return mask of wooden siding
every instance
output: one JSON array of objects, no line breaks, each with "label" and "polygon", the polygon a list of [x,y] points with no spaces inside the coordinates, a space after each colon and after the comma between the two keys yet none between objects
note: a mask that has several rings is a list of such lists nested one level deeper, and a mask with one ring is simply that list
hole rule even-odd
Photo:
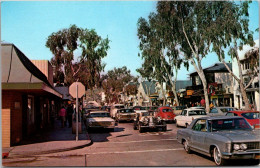
[{"label": "wooden siding", "polygon": [[2,147],[10,147],[11,143],[11,133],[9,132],[11,132],[10,128],[11,130],[11,110],[9,109],[2,109]]},{"label": "wooden siding", "polygon": [[[6,91],[2,90],[2,108],[5,109],[10,109],[11,113],[10,112],[11,126],[11,132],[10,130],[11,136],[11,145],[18,143],[22,140],[22,109],[23,111],[22,102],[22,95],[20,92],[10,91]],[[20,107],[15,107],[15,103],[20,105],[18,106]],[[2,127],[5,127],[5,125],[2,125]]]}]

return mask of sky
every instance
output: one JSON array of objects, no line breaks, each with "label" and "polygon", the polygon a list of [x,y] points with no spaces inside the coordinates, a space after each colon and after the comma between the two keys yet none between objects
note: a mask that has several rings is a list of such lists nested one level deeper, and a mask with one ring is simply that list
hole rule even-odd
[{"label": "sky", "polygon": [[[137,22],[140,17],[147,18],[150,12],[156,12],[156,1],[55,1],[1,1],[1,41],[12,43],[18,47],[30,60],[40,60],[44,59],[50,60],[53,56],[49,49],[45,46],[48,36],[55,32],[65,28],[69,28],[70,25],[74,24],[82,28],[93,29],[103,38],[109,37],[110,43],[110,48],[108,51],[108,55],[102,61],[106,63],[105,72],[114,68],[125,66],[131,70],[132,75],[139,75],[136,71],[136,69],[141,67],[143,60],[138,56],[139,50],[139,40],[137,36]],[[249,14],[250,18],[249,29],[254,30],[259,27],[259,8],[257,0],[250,5]],[[202,60],[202,67],[208,67],[219,61],[215,54],[211,54]],[[188,72],[183,66],[178,73],[178,80],[187,80],[188,74],[195,71],[191,64]],[[254,33],[254,40],[259,39],[259,33]],[[228,57],[226,60],[230,60]]]}]

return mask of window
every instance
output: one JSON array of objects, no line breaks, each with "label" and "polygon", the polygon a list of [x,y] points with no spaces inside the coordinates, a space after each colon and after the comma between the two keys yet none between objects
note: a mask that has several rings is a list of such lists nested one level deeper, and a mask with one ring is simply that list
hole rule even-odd
[{"label": "window", "polygon": [[242,113],[241,115],[247,119],[260,119],[259,113],[257,112],[255,113]]},{"label": "window", "polygon": [[184,116],[187,114],[187,110],[183,110],[181,114],[181,115],[185,115]]},{"label": "window", "polygon": [[162,109],[162,112],[173,112],[172,109]]},{"label": "window", "polygon": [[209,112],[212,113],[218,113],[218,110],[215,108],[214,108]]},{"label": "window", "polygon": [[237,114],[233,113],[227,113],[226,116],[237,116]]},{"label": "window", "polygon": [[207,132],[205,131],[207,131],[206,124],[206,120],[198,120],[194,125],[192,129],[195,131]]},{"label": "window", "polygon": [[206,115],[206,112],[205,111],[201,111],[195,110],[197,111],[190,111],[188,112],[189,116],[198,115]]}]

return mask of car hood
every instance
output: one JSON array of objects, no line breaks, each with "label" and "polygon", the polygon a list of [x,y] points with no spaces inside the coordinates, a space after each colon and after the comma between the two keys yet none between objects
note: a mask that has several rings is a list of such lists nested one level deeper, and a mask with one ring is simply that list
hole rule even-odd
[{"label": "car hood", "polygon": [[249,130],[229,130],[225,131],[218,131],[213,133],[227,138],[234,142],[245,142],[256,141],[260,141],[260,130],[251,130],[253,131]]},{"label": "car hood", "polygon": [[109,117],[97,117],[93,118],[89,118],[88,121],[93,122],[98,122],[107,121],[111,122],[115,121],[111,118]]}]

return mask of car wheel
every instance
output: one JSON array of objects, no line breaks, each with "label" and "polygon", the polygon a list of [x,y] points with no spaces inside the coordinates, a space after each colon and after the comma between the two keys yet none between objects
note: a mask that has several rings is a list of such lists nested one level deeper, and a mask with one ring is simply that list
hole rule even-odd
[{"label": "car wheel", "polygon": [[162,127],[164,128],[161,130],[166,131],[167,131],[167,126],[164,126],[166,127]]},{"label": "car wheel", "polygon": [[137,130],[137,126],[135,122],[134,123],[134,128],[133,126],[134,130]]},{"label": "car wheel", "polygon": [[144,128],[142,128],[139,124],[139,132],[142,133]]},{"label": "car wheel", "polygon": [[187,128],[188,127],[188,123],[185,123],[185,127]]},{"label": "car wheel", "polygon": [[188,141],[185,140],[183,143],[185,151],[189,154],[191,153],[191,150],[188,144]]},{"label": "car wheel", "polygon": [[221,166],[225,165],[226,164],[226,160],[221,157],[221,154],[218,148],[216,146],[213,151],[213,157],[216,164],[216,165]]}]

